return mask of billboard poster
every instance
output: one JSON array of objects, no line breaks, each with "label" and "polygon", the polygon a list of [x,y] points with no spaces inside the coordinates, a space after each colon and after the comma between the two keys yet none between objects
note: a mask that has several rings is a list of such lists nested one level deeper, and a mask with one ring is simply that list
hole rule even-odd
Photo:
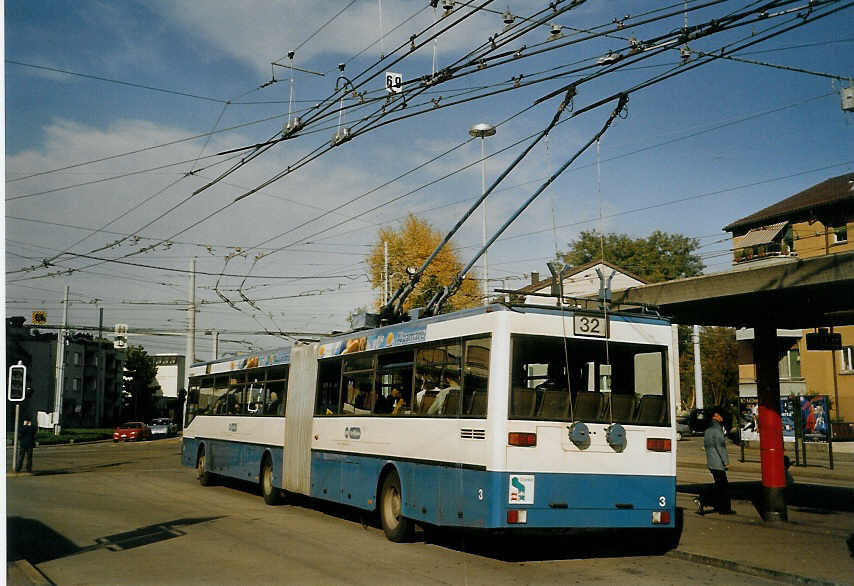
[{"label": "billboard poster", "polygon": [[739,420],[740,436],[742,441],[759,441],[758,397],[739,397]]},{"label": "billboard poster", "polygon": [[800,420],[802,435],[805,442],[827,442],[829,438],[828,403],[828,396],[824,395],[816,396],[802,396],[798,397],[800,412]]},{"label": "billboard poster", "polygon": [[[742,441],[759,441],[759,406],[757,397],[739,397],[739,420],[740,436]],[[780,397],[780,408],[783,440],[792,443],[795,439],[795,432],[794,403],[791,397]]]}]

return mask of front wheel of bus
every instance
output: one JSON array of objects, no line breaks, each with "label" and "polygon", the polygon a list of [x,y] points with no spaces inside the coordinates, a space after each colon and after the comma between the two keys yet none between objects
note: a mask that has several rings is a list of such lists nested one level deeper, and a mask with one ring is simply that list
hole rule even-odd
[{"label": "front wheel of bus", "polygon": [[201,486],[210,486],[213,482],[212,474],[206,469],[206,456],[205,449],[203,446],[199,452],[197,463],[197,477]]},{"label": "front wheel of bus", "polygon": [[265,503],[272,506],[277,505],[281,502],[281,490],[275,487],[273,483],[273,469],[272,462],[269,456],[266,456],[262,465],[261,482],[261,488]]},{"label": "front wheel of bus", "polygon": [[382,527],[388,539],[398,543],[409,540],[414,532],[414,524],[411,520],[402,516],[402,496],[400,479],[396,471],[391,471],[386,476],[383,482],[379,510]]}]

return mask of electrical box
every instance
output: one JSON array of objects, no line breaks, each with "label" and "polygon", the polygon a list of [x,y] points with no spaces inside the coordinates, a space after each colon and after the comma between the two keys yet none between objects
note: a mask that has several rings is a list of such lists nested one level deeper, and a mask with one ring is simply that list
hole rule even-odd
[{"label": "electrical box", "polygon": [[841,92],[842,110],[848,112],[854,112],[854,86],[851,87],[843,88],[842,87]]},{"label": "electrical box", "polygon": [[806,333],[806,342],[808,350],[841,350],[842,346],[841,333],[831,333],[825,329],[819,329],[819,332]]}]

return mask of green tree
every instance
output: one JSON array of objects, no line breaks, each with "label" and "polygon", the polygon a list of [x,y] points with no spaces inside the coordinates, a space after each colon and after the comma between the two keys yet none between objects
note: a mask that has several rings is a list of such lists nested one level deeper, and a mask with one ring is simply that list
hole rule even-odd
[{"label": "green tree", "polygon": [[[738,393],[738,348],[734,329],[723,327],[705,327],[700,329],[700,343],[704,406],[720,405],[726,407],[734,414],[737,407]],[[680,327],[680,380],[682,404],[685,409],[694,408],[694,356],[691,327]]]},{"label": "green tree", "polygon": [[697,252],[700,243],[697,239],[678,234],[671,234],[656,230],[646,238],[634,238],[626,234],[609,233],[604,235],[594,229],[581,232],[577,239],[572,242],[568,251],[560,255],[564,263],[572,267],[583,265],[603,258],[607,261],[626,270],[651,283],[700,275],[705,265]]},{"label": "green tree", "polygon": [[[406,270],[411,267],[419,268],[442,239],[441,233],[433,228],[427,221],[409,214],[399,230],[389,227],[380,229],[376,243],[367,258],[372,286],[379,291],[376,302],[377,308],[382,306],[384,280],[384,244],[388,245],[389,296],[393,295],[396,290],[408,277]],[[462,268],[457,252],[450,244],[446,244],[427,269],[412,293],[405,302],[403,308],[405,312],[413,307],[425,306],[440,289],[449,284],[453,278]],[[441,309],[445,312],[476,306],[481,302],[481,290],[479,285],[474,279],[466,278],[457,293],[450,297]]]},{"label": "green tree", "polygon": [[149,356],[142,346],[129,346],[125,363],[125,379],[124,383],[125,401],[123,408],[123,417],[147,421],[153,416],[153,392],[159,388],[156,380],[157,368],[153,358]]}]

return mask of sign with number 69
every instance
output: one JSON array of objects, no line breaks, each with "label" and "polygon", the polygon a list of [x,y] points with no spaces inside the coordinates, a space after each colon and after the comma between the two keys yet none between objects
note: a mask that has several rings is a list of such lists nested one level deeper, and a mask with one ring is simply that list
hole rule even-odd
[{"label": "sign with number 69", "polygon": [[401,73],[386,72],[385,76],[386,82],[386,88],[389,94],[395,94],[402,93],[402,84],[403,82]]}]

